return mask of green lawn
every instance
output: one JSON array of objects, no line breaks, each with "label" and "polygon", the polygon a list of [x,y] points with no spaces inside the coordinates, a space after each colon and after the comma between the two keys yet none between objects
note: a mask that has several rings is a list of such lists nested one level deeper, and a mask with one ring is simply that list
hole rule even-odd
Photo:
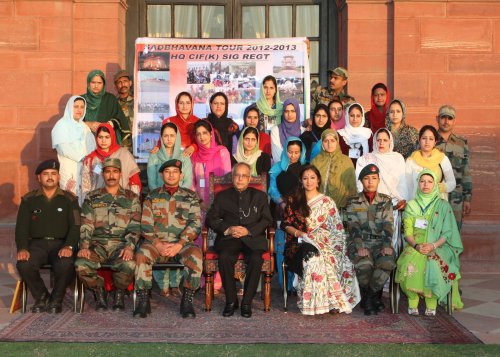
[{"label": "green lawn", "polygon": [[31,357],[48,356],[52,357],[61,356],[67,357],[90,356],[150,356],[260,356],[305,356],[309,357],[328,356],[364,356],[394,356],[398,357],[415,356],[431,356],[436,357],[455,356],[500,356],[500,345],[446,345],[388,344],[374,345],[362,344],[350,345],[278,344],[216,345],[209,345],[142,343],[70,343],[26,342],[0,342],[0,356],[4,357],[17,356],[27,356]]}]

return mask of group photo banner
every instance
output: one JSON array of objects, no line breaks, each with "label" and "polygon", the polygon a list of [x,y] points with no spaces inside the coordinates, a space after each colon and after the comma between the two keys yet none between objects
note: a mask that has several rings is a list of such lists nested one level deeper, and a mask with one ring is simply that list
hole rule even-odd
[{"label": "group photo banner", "polygon": [[204,119],[210,112],[209,99],[216,92],[226,93],[229,102],[228,115],[242,128],[244,109],[259,99],[261,85],[264,77],[271,74],[276,78],[281,101],[291,98],[298,99],[301,109],[301,122],[309,112],[310,84],[310,77],[306,38],[242,39],[182,39],[160,38],[137,38],[135,45],[134,93],[135,103],[135,121],[133,131],[134,154],[137,162],[147,162],[151,149],[155,147],[159,139],[162,121],[168,117],[176,115],[175,100],[178,93],[185,91],[191,93],[194,101],[194,115]]}]

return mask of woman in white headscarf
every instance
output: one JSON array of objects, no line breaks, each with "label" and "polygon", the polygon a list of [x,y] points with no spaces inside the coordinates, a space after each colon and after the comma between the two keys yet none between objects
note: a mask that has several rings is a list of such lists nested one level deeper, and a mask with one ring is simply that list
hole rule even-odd
[{"label": "woman in white headscarf", "polygon": [[[387,128],[379,128],[374,135],[375,139],[373,146],[373,151],[364,155],[357,160],[356,167],[356,177],[358,177],[362,169],[369,164],[375,164],[379,169],[379,173],[380,181],[378,187],[377,192],[391,196],[394,209],[394,221],[395,227],[393,241],[393,245],[396,243],[399,232],[400,219],[398,215],[398,210],[403,210],[409,197],[407,188],[407,184],[405,170],[405,161],[403,157],[400,153],[393,151],[394,147],[394,140],[392,135]],[[362,192],[363,186],[358,179],[357,184],[358,192]]]},{"label": "woman in white headscarf", "polygon": [[352,103],[345,112],[345,128],[338,130],[340,147],[343,154],[348,156],[356,167],[356,160],[365,154],[369,153],[372,145],[372,133],[370,129],[364,127],[365,121],[365,113],[363,107],[358,103]]},{"label": "woman in white headscarf", "polygon": [[72,96],[67,102],[63,117],[58,120],[51,132],[52,142],[52,146],[57,152],[60,165],[60,184],[61,188],[74,194],[78,197],[80,204],[84,201],[80,191],[82,162],[84,158],[96,148],[95,138],[87,125],[83,122],[86,112],[86,102],[84,98],[80,96]]}]

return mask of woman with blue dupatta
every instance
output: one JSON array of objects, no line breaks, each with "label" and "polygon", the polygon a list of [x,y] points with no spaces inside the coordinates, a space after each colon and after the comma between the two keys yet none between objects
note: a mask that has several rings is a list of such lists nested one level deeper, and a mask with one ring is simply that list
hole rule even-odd
[{"label": "woman with blue dupatta", "polygon": [[[287,201],[287,197],[293,193],[300,183],[300,173],[306,162],[306,147],[298,137],[290,136],[287,140],[281,155],[281,160],[273,165],[269,172],[270,180],[268,193],[272,201],[278,206],[275,212],[274,220],[277,221],[277,227],[279,227]],[[280,229],[276,229],[275,236],[275,248],[278,271],[279,284],[283,287],[282,270],[282,263],[284,259],[284,255],[291,258],[293,257],[298,246],[297,237],[287,236],[287,242],[285,247],[285,232]],[[292,289],[293,274],[290,274],[288,281],[289,282],[288,291]]]},{"label": "woman with blue dupatta", "polygon": [[452,309],[462,309],[463,305],[458,289],[458,282],[461,277],[459,257],[463,250],[460,234],[457,227],[452,208],[446,200],[441,199],[435,173],[425,168],[418,176],[416,197],[407,204],[403,218],[406,243],[405,247],[397,262],[396,282],[400,283],[401,288],[408,298],[408,314],[415,316],[419,315],[418,307],[420,298],[424,298],[426,306],[425,316],[435,316],[438,303],[446,303],[448,293],[453,289],[452,300]]}]

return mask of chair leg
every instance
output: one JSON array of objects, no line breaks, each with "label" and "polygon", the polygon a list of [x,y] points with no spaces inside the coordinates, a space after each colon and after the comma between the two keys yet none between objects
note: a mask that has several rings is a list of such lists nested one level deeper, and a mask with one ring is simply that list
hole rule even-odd
[{"label": "chair leg", "polygon": [[399,284],[395,282],[395,278],[396,274],[394,269],[391,273],[390,284],[390,297],[391,311],[394,315],[399,313],[399,309],[400,291]]},{"label": "chair leg", "polygon": [[206,273],[205,276],[205,311],[211,311],[212,305],[212,297],[214,292],[213,287],[214,281],[213,283],[214,276],[213,278],[213,273]]},{"label": "chair leg", "polygon": [[452,300],[453,296],[452,289],[451,289],[447,296],[447,312],[451,317],[453,314],[453,304]]},{"label": "chair leg", "polygon": [[73,289],[73,294],[74,312],[77,313],[78,313],[78,306],[79,290],[78,281],[78,277],[75,277]]},{"label": "chair leg", "polygon": [[283,260],[282,267],[282,272],[283,286],[283,290],[284,308],[284,312],[287,312],[287,307],[288,289],[287,273],[285,263]]},{"label": "chair leg", "polygon": [[83,283],[83,281],[79,281],[79,294],[80,300],[79,313],[83,313],[84,312],[85,298],[85,287]]},{"label": "chair leg", "polygon": [[133,311],[137,310],[136,309],[137,291],[136,293],[135,286],[132,294],[133,302]]},{"label": "chair leg", "polygon": [[21,287],[22,293],[21,291],[22,297],[22,310],[21,308],[22,313],[24,313],[26,312],[27,304],[27,288],[26,284],[24,280],[22,280],[21,283]]},{"label": "chair leg", "polygon": [[265,313],[270,311],[271,293],[271,279],[272,275],[267,273],[265,275],[264,282],[265,280],[264,287],[264,297],[265,295],[264,302],[264,309]]}]

